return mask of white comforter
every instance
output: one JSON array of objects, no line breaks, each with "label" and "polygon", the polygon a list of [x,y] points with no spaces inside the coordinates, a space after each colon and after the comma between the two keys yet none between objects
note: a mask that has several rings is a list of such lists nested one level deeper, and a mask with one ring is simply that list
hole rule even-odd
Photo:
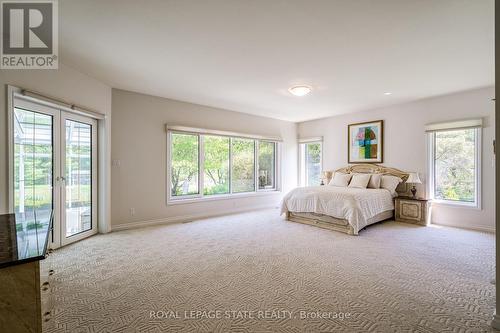
[{"label": "white comforter", "polygon": [[322,214],[331,216],[340,219],[346,219],[356,232],[367,226],[367,220],[383,212],[394,209],[393,199],[391,193],[385,189],[361,189],[324,185],[326,186],[299,187],[291,191],[283,198],[281,208],[281,213],[292,212],[302,212]]}]

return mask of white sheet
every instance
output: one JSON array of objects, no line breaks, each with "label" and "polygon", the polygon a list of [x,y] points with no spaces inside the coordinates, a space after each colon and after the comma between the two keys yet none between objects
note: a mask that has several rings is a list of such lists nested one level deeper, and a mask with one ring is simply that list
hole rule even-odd
[{"label": "white sheet", "polygon": [[290,192],[283,198],[281,208],[281,213],[292,212],[304,212],[328,215],[340,219],[346,219],[356,232],[363,228],[367,225],[367,220],[383,212],[394,209],[393,199],[390,192],[385,189],[364,189],[340,187],[326,185],[324,186],[301,187],[295,189]]}]

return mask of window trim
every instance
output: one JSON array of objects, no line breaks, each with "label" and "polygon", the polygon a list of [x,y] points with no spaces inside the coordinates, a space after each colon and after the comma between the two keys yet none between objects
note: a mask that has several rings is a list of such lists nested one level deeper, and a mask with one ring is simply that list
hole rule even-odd
[{"label": "window trim", "polygon": [[[184,204],[205,201],[209,201],[268,195],[281,192],[281,164],[280,160],[281,152],[281,139],[259,136],[251,137],[247,135],[239,135],[238,133],[195,129],[184,127],[172,127],[166,126],[167,136],[166,184],[167,191],[166,196],[166,202],[167,206],[171,205]],[[193,135],[198,137],[198,194],[176,196],[172,196],[171,189],[171,173],[172,151],[171,146],[173,133]],[[229,137],[229,193],[208,195],[204,194],[204,141],[205,136]],[[254,141],[254,191],[242,192],[233,193],[232,182],[233,148],[233,138],[242,139],[249,139]],[[274,182],[274,187],[269,189],[259,189],[258,171],[259,171],[258,151],[259,141],[274,143],[274,173],[275,177]]]},{"label": "window trim", "polygon": [[482,152],[482,127],[473,127],[469,129],[475,129],[475,201],[473,202],[458,201],[442,199],[435,199],[435,165],[434,161],[435,151],[435,135],[437,132],[461,130],[466,128],[461,128],[456,128],[442,129],[434,131],[428,131],[427,134],[427,162],[429,179],[427,189],[430,198],[433,204],[481,210],[482,208],[482,176],[481,178],[482,168],[481,158]]},{"label": "window trim", "polygon": [[306,152],[306,148],[308,144],[320,144],[320,177],[323,170],[323,142],[322,137],[317,137],[319,138],[301,139],[299,141],[299,185],[304,187],[307,186],[314,186],[308,184],[308,179],[306,163],[306,156],[307,156]]}]

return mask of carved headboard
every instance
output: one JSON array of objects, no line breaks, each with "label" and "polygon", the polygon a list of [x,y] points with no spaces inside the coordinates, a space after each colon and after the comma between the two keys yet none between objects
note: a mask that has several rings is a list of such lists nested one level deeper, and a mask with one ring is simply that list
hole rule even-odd
[{"label": "carved headboard", "polygon": [[400,178],[404,181],[400,184],[396,190],[397,193],[402,194],[407,194],[408,190],[405,181],[409,178],[409,173],[401,171],[401,170],[394,168],[383,166],[376,164],[354,164],[332,171],[324,171],[325,184],[329,183],[332,177],[335,172],[348,173],[360,173],[377,174],[390,175],[395,176]]}]

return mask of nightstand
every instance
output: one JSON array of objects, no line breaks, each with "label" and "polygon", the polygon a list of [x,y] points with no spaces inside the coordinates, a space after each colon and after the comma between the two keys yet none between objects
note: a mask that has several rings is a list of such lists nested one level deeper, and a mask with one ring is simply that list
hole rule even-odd
[{"label": "nightstand", "polygon": [[395,221],[400,222],[411,223],[425,226],[429,224],[430,216],[430,201],[426,199],[415,198],[409,197],[395,197]]}]

